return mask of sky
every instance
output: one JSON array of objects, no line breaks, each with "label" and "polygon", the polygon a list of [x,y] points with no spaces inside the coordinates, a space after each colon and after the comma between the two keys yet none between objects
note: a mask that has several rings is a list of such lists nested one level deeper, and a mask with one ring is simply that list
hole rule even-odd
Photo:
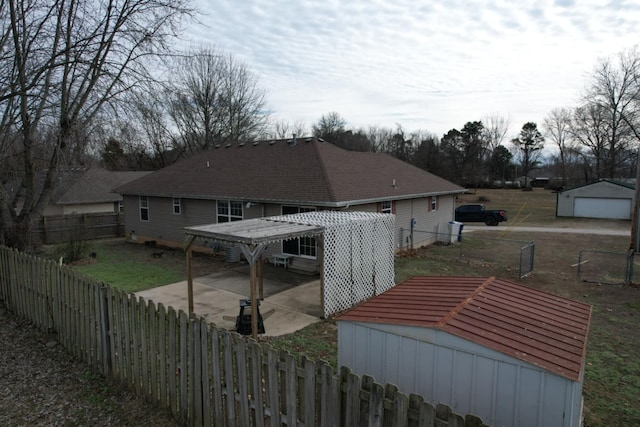
[{"label": "sky", "polygon": [[423,130],[441,136],[452,128],[461,129],[465,123],[492,115],[507,118],[510,124],[508,138],[515,138],[525,122],[534,121],[541,129],[543,119],[553,108],[577,106],[597,60],[615,55],[640,43],[640,1],[545,0],[539,1],[387,0],[196,0],[201,23],[186,27],[186,41],[194,46],[211,45],[240,59],[258,77],[260,87],[265,89],[272,120],[305,122],[309,129],[324,114],[337,111],[346,121],[349,128],[376,126],[395,128],[398,123],[407,131]]}]

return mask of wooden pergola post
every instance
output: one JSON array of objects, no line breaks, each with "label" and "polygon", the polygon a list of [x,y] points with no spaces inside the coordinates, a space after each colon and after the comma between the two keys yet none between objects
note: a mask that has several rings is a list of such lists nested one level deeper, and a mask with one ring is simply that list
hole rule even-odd
[{"label": "wooden pergola post", "polygon": [[195,239],[195,236],[189,236],[186,243],[185,247],[187,266],[187,271],[188,279],[187,277],[188,289],[188,308],[189,314],[193,314],[194,310],[193,282],[192,267],[192,244]]},{"label": "wooden pergola post", "polygon": [[[240,244],[241,249],[250,266],[250,277],[251,299],[251,319],[252,337],[257,339],[258,329],[258,294],[257,290],[258,264],[267,245],[264,242],[257,245]],[[262,294],[262,285],[260,291]]]}]

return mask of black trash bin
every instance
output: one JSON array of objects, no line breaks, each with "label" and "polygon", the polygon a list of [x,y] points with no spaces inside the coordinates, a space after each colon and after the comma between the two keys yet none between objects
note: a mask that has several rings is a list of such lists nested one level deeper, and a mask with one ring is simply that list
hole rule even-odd
[{"label": "black trash bin", "polygon": [[[243,335],[252,335],[251,299],[240,299],[240,310],[239,314],[236,319],[236,331]],[[257,305],[256,309],[258,317],[258,333],[263,334],[265,333],[263,318],[260,312],[259,308],[260,304],[260,300],[257,300]]]}]

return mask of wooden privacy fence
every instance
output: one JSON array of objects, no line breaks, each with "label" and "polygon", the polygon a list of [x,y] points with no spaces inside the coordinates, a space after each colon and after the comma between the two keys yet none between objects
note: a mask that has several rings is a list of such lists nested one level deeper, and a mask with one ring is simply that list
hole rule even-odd
[{"label": "wooden privacy fence", "polygon": [[35,228],[31,230],[31,241],[47,244],[63,243],[73,240],[81,240],[123,236],[124,234],[124,224],[122,214],[117,212],[105,213],[78,214],[40,217]]},{"label": "wooden privacy fence", "polygon": [[253,340],[246,340],[236,333],[218,329],[205,321],[120,291],[80,275],[69,268],[0,246],[0,299],[15,315],[31,321],[41,330],[55,333],[59,342],[73,355],[104,375],[133,389],[138,395],[171,412],[175,418],[190,426],[414,426],[482,426],[481,420],[473,415],[459,416],[443,405],[432,406],[419,396],[402,394],[394,385],[382,386],[366,375],[361,378],[343,366],[338,374],[326,362],[314,362],[304,357],[297,358],[286,352],[278,352]]}]

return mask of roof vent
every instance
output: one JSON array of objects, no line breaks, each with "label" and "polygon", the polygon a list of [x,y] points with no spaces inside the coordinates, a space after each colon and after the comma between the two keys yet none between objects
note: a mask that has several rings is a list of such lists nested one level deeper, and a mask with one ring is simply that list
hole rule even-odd
[{"label": "roof vent", "polygon": [[273,140],[269,141],[270,146],[271,145],[274,145],[276,141],[274,140]]},{"label": "roof vent", "polygon": [[292,139],[288,140],[287,142],[289,146],[295,146],[297,143],[296,134],[293,134],[293,135]]},{"label": "roof vent", "polygon": [[326,141],[322,138],[317,138],[319,142],[324,142]]},{"label": "roof vent", "polygon": [[232,146],[232,144],[231,143],[227,143],[226,145],[225,143],[225,148],[228,148]]},{"label": "roof vent", "polygon": [[245,144],[245,142],[241,142],[237,145],[240,147],[244,146]]},{"label": "roof vent", "polygon": [[307,138],[306,137],[305,142],[307,142],[307,143],[312,141],[312,138]]},{"label": "roof vent", "polygon": [[259,145],[259,141],[256,141],[251,144],[254,146],[255,146]]}]

